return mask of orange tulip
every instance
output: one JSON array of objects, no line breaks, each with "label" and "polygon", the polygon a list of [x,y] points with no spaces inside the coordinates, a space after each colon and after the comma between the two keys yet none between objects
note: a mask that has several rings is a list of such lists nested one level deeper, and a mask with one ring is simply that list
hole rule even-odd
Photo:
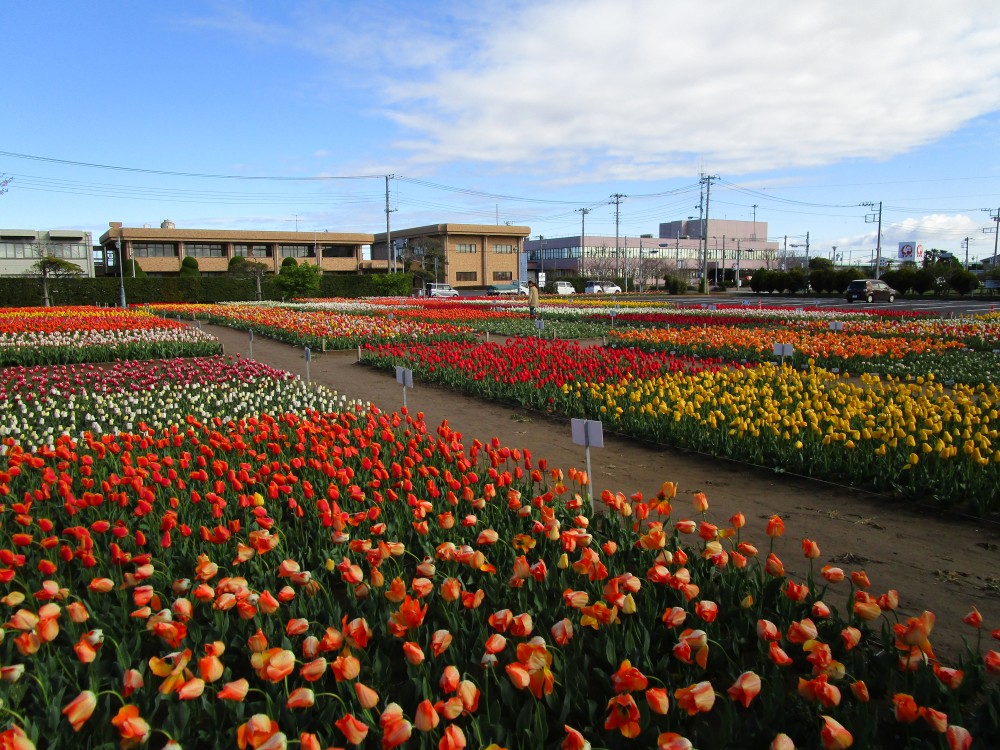
[{"label": "orange tulip", "polygon": [[821,552],[819,546],[815,541],[806,538],[802,540],[802,547],[804,556],[808,559],[815,559],[821,557]]},{"label": "orange tulip", "polygon": [[745,709],[761,691],[761,681],[759,676],[750,670],[740,675],[731,687],[726,691],[733,701],[741,703]]},{"label": "orange tulip", "polygon": [[413,725],[419,732],[429,732],[434,730],[438,725],[440,721],[440,717],[431,701],[424,699],[417,707],[414,717]]},{"label": "orange tulip", "polygon": [[567,725],[563,725],[566,736],[561,745],[561,750],[591,750],[591,743],[585,739],[579,731]]},{"label": "orange tulip", "polygon": [[785,574],[785,570],[782,562],[774,553],[770,553],[765,563],[765,572],[775,577],[783,577]]},{"label": "orange tulip", "polygon": [[674,696],[677,704],[691,716],[695,715],[699,712],[709,712],[714,705],[715,699],[714,689],[709,681],[704,681],[687,687],[675,689]]},{"label": "orange tulip", "polygon": [[860,702],[867,703],[870,699],[869,691],[865,682],[860,680],[857,680],[851,684],[851,690],[856,699]]},{"label": "orange tulip", "polygon": [[260,653],[254,653],[251,657],[251,663],[260,678],[273,682],[279,682],[292,673],[295,665],[295,656],[293,652],[278,648],[272,648]]},{"label": "orange tulip", "polygon": [[629,692],[643,690],[647,687],[648,680],[639,670],[632,666],[630,660],[624,660],[617,671],[611,675],[612,686],[616,693]]},{"label": "orange tulip", "polygon": [[366,724],[360,721],[350,714],[345,714],[343,717],[335,722],[335,726],[344,734],[348,742],[352,744],[359,745],[363,742],[368,734],[369,728]]},{"label": "orange tulip", "polygon": [[391,702],[382,713],[379,719],[379,725],[383,728],[382,746],[383,750],[390,750],[408,741],[412,733],[412,725],[405,718],[399,705]]},{"label": "orange tulip", "polygon": [[123,686],[122,691],[124,697],[128,697],[136,690],[141,689],[144,685],[144,680],[140,672],[134,669],[128,669],[123,676]]},{"label": "orange tulip", "polygon": [[449,724],[445,729],[442,737],[438,745],[439,750],[461,750],[466,747],[467,741],[463,731],[457,724]]},{"label": "orange tulip", "polygon": [[895,719],[902,723],[914,723],[919,717],[919,709],[914,699],[911,695],[898,693],[893,696],[892,701]]},{"label": "orange tulip", "polygon": [[449,665],[444,670],[440,682],[440,686],[445,693],[451,693],[457,690],[461,676],[457,668],[453,665]]},{"label": "orange tulip", "polygon": [[[240,750],[244,750],[248,746],[255,749],[264,748],[266,743],[271,743],[272,738],[284,738],[280,731],[278,724],[265,714],[254,714],[246,723],[239,726],[237,733],[237,743]],[[279,747],[285,746],[279,743]]]},{"label": "orange tulip", "polygon": [[[573,624],[568,618],[564,618],[556,623],[550,628],[550,632],[554,641],[557,645],[564,646],[569,643],[574,634]],[[1000,652],[991,652],[997,654],[1000,659]]]},{"label": "orange tulip", "polygon": [[766,533],[770,538],[783,536],[785,529],[784,521],[777,515],[772,515],[769,519],[766,528]]},{"label": "orange tulip", "polygon": [[769,746],[769,750],[795,750],[795,746],[794,743],[788,735],[783,733],[779,733],[774,738]]},{"label": "orange tulip", "polygon": [[130,705],[124,705],[119,710],[116,716],[112,719],[112,724],[118,729],[123,747],[130,747],[144,742],[149,738],[151,731],[149,724],[140,716],[138,707]]},{"label": "orange tulip", "polygon": [[379,696],[376,691],[359,682],[355,682],[354,686],[357,697],[362,708],[371,709],[375,707],[379,701]]},{"label": "orange tulip", "polygon": [[343,681],[352,680],[356,678],[360,672],[360,661],[355,657],[349,654],[345,654],[337,658],[330,664],[330,668],[338,682]]},{"label": "orange tulip", "polygon": [[630,738],[638,736],[640,729],[638,721],[640,717],[640,712],[631,694],[621,694],[612,698],[608,704],[609,712],[603,727],[610,730],[616,729],[620,731],[623,736]]},{"label": "orange tulip", "polygon": [[945,734],[948,724],[948,718],[946,713],[927,707],[921,707],[919,710],[920,716],[925,720],[932,730],[941,734]]},{"label": "orange tulip", "polygon": [[769,657],[772,662],[779,666],[788,666],[794,662],[778,644],[775,640],[769,643]]},{"label": "orange tulip", "polygon": [[221,700],[229,700],[238,702],[242,702],[245,698],[249,689],[249,683],[244,677],[235,681],[225,684],[222,690],[217,694],[217,698]]},{"label": "orange tulip", "polygon": [[1000,651],[990,650],[984,655],[984,662],[988,673],[992,675],[996,675],[1000,674]]},{"label": "orange tulip", "polygon": [[446,630],[438,630],[432,635],[431,650],[435,656],[440,656],[451,644],[453,636]]},{"label": "orange tulip", "polygon": [[468,680],[464,680],[460,682],[456,693],[462,703],[464,712],[474,713],[477,710],[480,697],[480,691],[472,681]]},{"label": "orange tulip", "polygon": [[181,685],[177,692],[179,700],[192,700],[199,697],[204,693],[205,685],[205,681],[200,678],[192,678]]},{"label": "orange tulip", "polygon": [[96,707],[97,701],[96,694],[89,690],[84,690],[77,697],[62,709],[62,713],[66,715],[72,726],[75,731],[79,731],[82,726],[91,716]]},{"label": "orange tulip", "polygon": [[290,693],[286,701],[286,706],[290,709],[307,708],[312,707],[315,703],[315,693],[311,688],[297,688]]},{"label": "orange tulip", "polygon": [[968,614],[962,618],[963,623],[975,628],[981,628],[983,622],[983,618],[976,607],[974,605]]},{"label": "orange tulip", "polygon": [[403,654],[408,663],[414,666],[421,664],[425,658],[424,652],[419,645],[413,642],[405,642],[403,645]]},{"label": "orange tulip", "polygon": [[651,711],[658,714],[665,715],[669,708],[669,698],[666,688],[648,688],[645,692],[646,701]]},{"label": "orange tulip", "polygon": [[689,740],[679,734],[672,732],[665,732],[657,736],[657,750],[692,750],[693,746]]},{"label": "orange tulip", "polygon": [[821,717],[824,721],[824,726],[821,732],[821,740],[825,750],[845,750],[853,745],[853,737],[849,731],[833,718],[823,714]]},{"label": "orange tulip", "polygon": [[945,734],[950,750],[970,750],[973,739],[971,735],[965,728],[955,725],[948,726]]}]

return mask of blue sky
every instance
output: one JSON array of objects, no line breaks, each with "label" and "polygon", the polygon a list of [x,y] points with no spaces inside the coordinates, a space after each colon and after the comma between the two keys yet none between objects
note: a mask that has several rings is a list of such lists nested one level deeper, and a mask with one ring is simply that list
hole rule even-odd
[{"label": "blue sky", "polygon": [[319,231],[385,231],[385,175],[389,175],[392,227],[442,222],[519,224],[548,237],[579,234],[583,207],[588,234],[615,234],[614,193],[622,194],[619,233],[657,235],[659,223],[698,215],[699,174],[712,174],[711,217],[767,222],[769,238],[801,243],[809,231],[812,254],[830,255],[833,246],[858,262],[869,259],[877,234],[861,202],[882,202],[883,249],[911,239],[964,256],[968,236],[970,259],[993,255],[990,211],[1000,210],[1000,20],[994,0],[951,2],[820,0],[811,3],[662,0],[562,0],[546,2],[211,2],[95,2],[4,3],[0,9],[5,35],[0,171],[11,180],[0,202],[0,226],[31,229],[82,228],[101,234],[112,220],[134,227],[172,219],[178,227]]}]

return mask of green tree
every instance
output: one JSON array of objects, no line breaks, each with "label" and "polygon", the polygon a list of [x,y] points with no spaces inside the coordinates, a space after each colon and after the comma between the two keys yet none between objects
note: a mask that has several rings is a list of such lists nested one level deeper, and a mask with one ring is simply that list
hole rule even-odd
[{"label": "green tree", "polygon": [[51,307],[49,283],[50,279],[76,277],[83,276],[84,272],[80,267],[69,261],[59,257],[49,255],[41,258],[26,271],[26,275],[41,279],[43,299],[43,306]]},{"label": "green tree", "polygon": [[443,272],[445,264],[445,253],[443,244],[440,239],[431,237],[408,239],[401,254],[404,272],[412,272],[414,276],[427,281],[433,281]]},{"label": "green tree", "polygon": [[947,279],[949,286],[957,292],[960,296],[964,296],[979,287],[978,277],[974,274],[962,268],[956,268]]},{"label": "green tree", "polygon": [[[255,283],[255,295],[258,302],[262,299],[262,292],[261,283],[263,279],[268,273],[270,269],[266,264],[253,260],[249,260],[241,256],[234,256],[230,261],[228,271],[229,275],[238,278],[252,278]],[[290,258],[286,260],[292,260],[294,264],[294,258]]]},{"label": "green tree", "polygon": [[[274,280],[273,285],[276,291],[285,299],[313,297],[317,296],[320,290],[322,273],[316,266],[309,264],[298,265],[293,258],[287,258],[282,264],[280,271]],[[288,260],[294,261],[289,265]]]},{"label": "green tree", "polygon": [[179,277],[200,277],[200,270],[198,262],[196,258],[189,256],[185,256],[182,261],[179,273]]}]

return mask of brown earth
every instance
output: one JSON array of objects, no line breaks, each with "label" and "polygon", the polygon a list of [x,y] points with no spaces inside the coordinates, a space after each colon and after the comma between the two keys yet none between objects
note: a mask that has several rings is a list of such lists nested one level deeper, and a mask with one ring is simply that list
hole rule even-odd
[{"label": "brown earth", "polygon": [[[847,571],[866,570],[875,596],[891,588],[899,591],[900,617],[916,616],[929,608],[938,618],[931,640],[942,661],[954,660],[962,650],[963,637],[974,647],[977,634],[960,620],[975,605],[984,617],[983,647],[1000,648],[988,631],[1000,627],[1000,527],[996,523],[917,509],[902,502],[848,488],[768,471],[705,456],[649,445],[605,432],[605,448],[591,450],[594,494],[609,490],[653,496],[665,480],[678,483],[680,489],[674,510],[682,512],[691,493],[703,490],[710,500],[709,519],[722,526],[738,510],[745,514],[750,538],[761,547],[765,546],[764,527],[771,514],[779,514],[786,523],[786,536],[774,547],[789,575],[801,581],[809,570],[799,544],[803,537],[818,542],[822,551],[817,567],[829,562]],[[470,444],[472,439],[488,440],[495,436],[508,447],[529,449],[536,459],[547,458],[551,467],[586,468],[584,449],[571,441],[569,420],[480,400],[417,381],[406,397],[409,410],[422,413],[430,429],[446,420]],[[392,410],[402,407],[403,390],[391,372],[378,371],[357,362],[357,351],[313,353],[309,367],[311,379],[344,395]],[[252,344],[255,360],[306,377],[304,350],[257,337]],[[223,343],[226,353],[247,356],[250,344],[248,334],[214,326],[203,326]]]}]

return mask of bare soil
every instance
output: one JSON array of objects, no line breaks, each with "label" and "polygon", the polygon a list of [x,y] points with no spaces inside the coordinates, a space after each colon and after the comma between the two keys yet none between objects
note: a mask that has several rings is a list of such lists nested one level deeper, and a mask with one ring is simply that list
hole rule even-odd
[{"label": "bare soil", "polygon": [[[711,520],[722,526],[735,511],[744,512],[751,538],[761,547],[765,540],[763,529],[771,514],[778,514],[786,521],[786,535],[775,548],[789,575],[801,581],[809,570],[799,544],[804,537],[818,542],[823,556],[816,563],[838,565],[846,571],[866,570],[875,596],[891,588],[899,591],[901,619],[929,609],[938,617],[931,641],[943,662],[958,658],[965,638],[975,648],[976,632],[960,620],[975,605],[984,617],[983,648],[1000,648],[988,631],[1000,627],[1000,524],[920,509],[903,502],[851,489],[640,442],[605,432],[605,448],[590,450],[595,497],[604,489],[653,496],[665,480],[680,485],[674,513],[684,513],[684,499],[701,490],[709,496]],[[484,441],[496,437],[506,446],[529,449],[536,459],[547,458],[551,467],[585,468],[585,450],[571,441],[569,419],[556,418],[521,408],[483,401],[418,381],[406,394],[408,409],[421,413],[432,430],[446,420],[469,445],[474,437]],[[311,354],[310,379],[350,398],[373,403],[386,410],[397,410],[403,405],[403,390],[391,372],[378,371],[357,362],[357,350]],[[306,377],[304,350],[255,336],[253,358],[272,366]],[[203,326],[223,343],[226,354],[247,356],[250,344],[248,334],[216,326]],[[843,600],[829,602],[843,608]]]}]

